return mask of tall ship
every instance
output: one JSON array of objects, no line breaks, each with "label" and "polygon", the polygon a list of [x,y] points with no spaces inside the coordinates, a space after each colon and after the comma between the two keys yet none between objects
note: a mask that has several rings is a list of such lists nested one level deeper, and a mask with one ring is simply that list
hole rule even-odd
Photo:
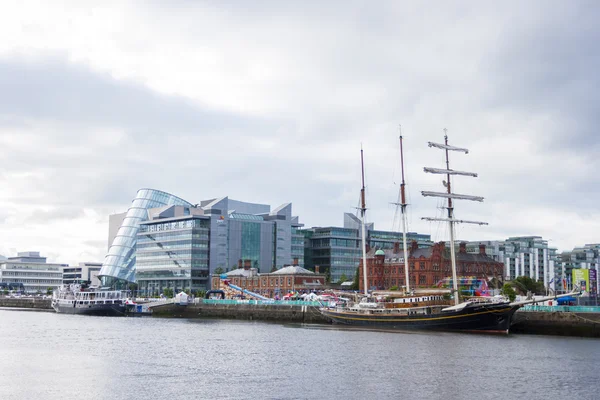
[{"label": "tall ship", "polygon": [[118,290],[106,290],[99,288],[89,288],[84,285],[75,283],[76,284],[64,285],[54,290],[51,304],[53,309],[59,313],[88,315],[107,316],[121,316],[125,315],[128,291]]},{"label": "tall ship", "polygon": [[[365,234],[366,212],[363,153],[361,148],[362,187],[360,199],[363,281],[364,294],[360,300],[350,305],[337,305],[333,307],[321,307],[320,312],[335,323],[386,329],[456,331],[508,334],[514,313],[522,306],[533,301],[511,302],[503,297],[473,297],[461,302],[456,269],[456,258],[454,238],[454,224],[461,223],[488,225],[484,222],[468,221],[455,219],[453,200],[466,200],[482,202],[483,197],[452,193],[451,176],[464,176],[477,177],[476,173],[451,170],[449,163],[449,152],[469,153],[467,149],[448,145],[448,135],[445,134],[443,144],[428,142],[429,147],[445,150],[446,169],[424,168],[424,172],[445,175],[447,179],[442,182],[447,191],[441,192],[422,191],[424,197],[440,197],[447,200],[447,218],[423,218],[424,220],[448,222],[450,246],[450,259],[452,274],[452,289],[443,291],[428,289],[411,289],[409,276],[407,240],[406,203],[402,141],[400,134],[400,148],[402,177],[399,204],[402,216],[405,283],[404,292],[376,292],[368,294]],[[556,296],[537,300],[542,301],[561,296]]]}]

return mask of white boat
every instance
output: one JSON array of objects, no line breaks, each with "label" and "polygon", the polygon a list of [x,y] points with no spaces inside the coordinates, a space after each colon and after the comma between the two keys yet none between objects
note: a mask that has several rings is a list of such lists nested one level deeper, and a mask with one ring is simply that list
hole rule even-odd
[{"label": "white boat", "polygon": [[72,284],[68,285],[63,285],[54,291],[51,304],[53,309],[59,313],[90,315],[113,316],[121,316],[125,314],[128,292],[120,290],[105,290],[101,288],[87,288],[79,284]]}]

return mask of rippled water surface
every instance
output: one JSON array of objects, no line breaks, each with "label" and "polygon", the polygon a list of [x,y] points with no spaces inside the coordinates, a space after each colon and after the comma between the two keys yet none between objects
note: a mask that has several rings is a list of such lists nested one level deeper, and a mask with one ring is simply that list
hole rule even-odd
[{"label": "rippled water surface", "polygon": [[543,336],[513,335],[505,337],[462,334],[385,332],[335,329],[330,326],[302,325],[284,325],[245,321],[91,317],[27,311],[0,310],[0,399],[385,399],[600,399],[600,340]]}]

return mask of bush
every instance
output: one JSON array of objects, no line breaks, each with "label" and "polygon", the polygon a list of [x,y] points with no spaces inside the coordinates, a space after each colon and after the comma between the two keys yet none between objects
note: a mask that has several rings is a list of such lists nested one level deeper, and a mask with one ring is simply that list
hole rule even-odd
[{"label": "bush", "polygon": [[501,290],[501,294],[507,297],[511,302],[515,300],[516,298],[516,293],[512,286],[508,283],[505,283]]}]

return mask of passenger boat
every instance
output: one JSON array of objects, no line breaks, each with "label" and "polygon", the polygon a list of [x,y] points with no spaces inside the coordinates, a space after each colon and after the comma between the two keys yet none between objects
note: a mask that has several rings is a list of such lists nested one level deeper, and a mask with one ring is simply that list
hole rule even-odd
[{"label": "passenger boat", "polygon": [[[406,236],[406,204],[402,142],[400,135],[400,149],[402,168],[402,182],[400,188],[400,204],[402,214],[404,257],[406,284],[404,293],[393,295],[389,293],[379,295],[367,293],[367,278],[365,218],[366,213],[365,196],[364,171],[363,166],[361,197],[362,256],[364,296],[360,301],[350,306],[321,307],[320,312],[335,323],[381,328],[476,332],[499,333],[508,333],[513,315],[521,306],[530,302],[511,303],[504,297],[490,297],[472,298],[460,303],[457,283],[455,246],[454,241],[454,223],[472,223],[482,225],[488,225],[484,222],[466,221],[454,219],[453,199],[483,201],[482,197],[457,194],[451,192],[450,175],[459,175],[477,177],[475,173],[451,170],[449,166],[448,151],[468,153],[467,149],[450,146],[447,135],[443,144],[429,142],[429,146],[445,150],[446,156],[446,169],[424,168],[425,172],[447,175],[443,185],[448,189],[445,193],[429,192],[422,192],[422,196],[430,196],[446,198],[448,202],[447,208],[448,218],[422,218],[426,220],[448,222],[450,234],[450,249],[453,289],[445,293],[421,293],[417,290],[410,290]],[[537,300],[542,301],[559,297],[559,296]],[[361,148],[361,166],[364,161]],[[452,305],[449,300],[451,296],[454,300]]]},{"label": "passenger boat", "polygon": [[69,285],[63,285],[54,291],[51,304],[53,309],[59,313],[90,315],[109,316],[121,316],[125,315],[127,296],[127,291],[117,290],[106,290],[99,288],[88,288],[79,284],[71,284]]}]

